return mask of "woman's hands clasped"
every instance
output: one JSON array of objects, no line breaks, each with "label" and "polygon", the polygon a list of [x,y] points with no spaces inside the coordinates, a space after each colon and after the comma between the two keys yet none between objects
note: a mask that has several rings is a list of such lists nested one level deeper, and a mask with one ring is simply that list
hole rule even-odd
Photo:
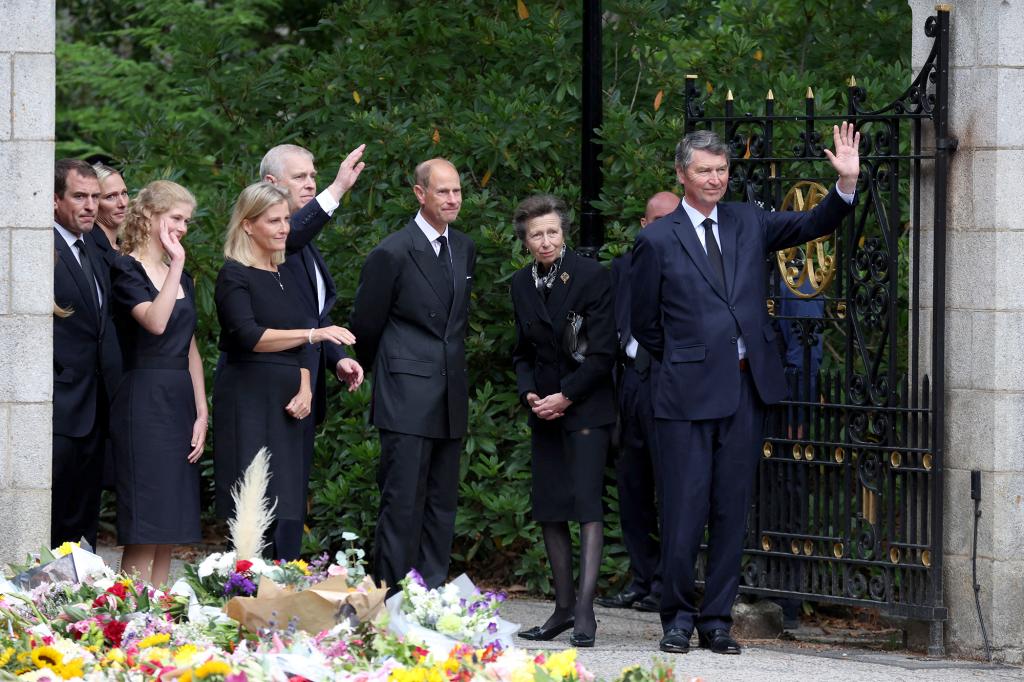
[{"label": "woman's hands clasped", "polygon": [[573,402],[560,392],[541,398],[536,393],[527,393],[526,398],[532,410],[540,419],[549,420],[553,420],[564,416],[565,411]]}]

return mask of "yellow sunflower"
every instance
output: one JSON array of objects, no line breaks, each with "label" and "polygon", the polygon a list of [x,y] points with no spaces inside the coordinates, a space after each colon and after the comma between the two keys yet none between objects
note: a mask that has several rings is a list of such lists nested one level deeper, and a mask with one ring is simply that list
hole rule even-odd
[{"label": "yellow sunflower", "polygon": [[46,667],[54,668],[62,663],[63,659],[61,652],[50,646],[42,646],[31,650],[31,658],[36,667],[40,669]]},{"label": "yellow sunflower", "polygon": [[138,644],[139,650],[164,644],[170,641],[170,635],[165,633],[157,633],[149,636],[141,640]]},{"label": "yellow sunflower", "polygon": [[59,666],[55,671],[64,679],[70,679],[81,678],[84,674],[84,660],[77,658],[66,662]]},{"label": "yellow sunflower", "polygon": [[194,677],[198,679],[204,679],[216,675],[225,676],[231,673],[231,667],[226,661],[212,659],[195,668]]}]

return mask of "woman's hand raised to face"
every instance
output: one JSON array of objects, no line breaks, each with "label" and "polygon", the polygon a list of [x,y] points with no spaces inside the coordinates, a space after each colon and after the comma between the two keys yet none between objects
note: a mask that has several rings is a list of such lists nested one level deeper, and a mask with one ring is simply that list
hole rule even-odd
[{"label": "woman's hand raised to face", "polygon": [[166,215],[160,217],[160,221],[158,233],[161,244],[172,264],[182,265],[185,260],[185,251],[175,230],[172,229],[172,226]]}]

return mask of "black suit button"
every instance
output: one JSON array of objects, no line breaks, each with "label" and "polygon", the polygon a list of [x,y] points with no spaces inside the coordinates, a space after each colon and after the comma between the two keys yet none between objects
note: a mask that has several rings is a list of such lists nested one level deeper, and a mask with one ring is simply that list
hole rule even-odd
[{"label": "black suit button", "polygon": [[436,312],[432,311],[428,314],[431,318],[435,318],[437,314]]},{"label": "black suit button", "polygon": [[736,344],[737,342],[737,337],[732,337],[730,341],[731,341],[732,344]]}]

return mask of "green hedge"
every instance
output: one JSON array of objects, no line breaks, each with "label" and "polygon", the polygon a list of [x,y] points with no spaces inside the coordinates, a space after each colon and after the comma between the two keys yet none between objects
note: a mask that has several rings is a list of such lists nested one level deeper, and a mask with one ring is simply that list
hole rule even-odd
[{"label": "green hedge", "polygon": [[[528,428],[515,396],[509,356],[513,332],[508,280],[526,260],[512,233],[510,214],[515,202],[534,192],[550,192],[576,203],[579,194],[581,2],[343,0],[338,2],[291,0],[69,0],[59,3],[57,138],[60,157],[107,153],[124,167],[130,188],[160,177],[174,178],[194,191],[201,207],[185,244],[200,303],[198,341],[211,372],[218,330],[212,296],[228,211],[239,190],[255,178],[264,150],[285,140],[309,147],[317,157],[321,178],[331,178],[344,152],[365,141],[367,168],[318,242],[339,288],[335,320],[344,325],[364,255],[386,234],[400,227],[416,209],[409,176],[418,160],[445,155],[463,172],[464,203],[458,226],[477,242],[478,260],[468,348],[472,397],[453,569],[541,592],[549,586],[538,529],[529,519]],[[756,107],[771,86],[780,111],[801,112],[806,85],[814,85],[821,105],[840,112],[844,81],[852,72],[883,103],[908,83],[910,22],[905,0],[696,0],[604,2],[605,124],[602,130],[605,187],[600,206],[608,223],[604,258],[627,249],[647,195],[676,186],[670,158],[682,127],[682,92],[685,73],[700,73],[718,105],[726,87],[735,91],[738,107]],[[344,529],[370,538],[375,520],[377,439],[367,422],[368,386],[349,396],[332,384],[330,415],[318,437],[307,551],[337,547]],[[605,578],[617,582],[627,570],[617,522],[614,486],[610,485]]]}]

